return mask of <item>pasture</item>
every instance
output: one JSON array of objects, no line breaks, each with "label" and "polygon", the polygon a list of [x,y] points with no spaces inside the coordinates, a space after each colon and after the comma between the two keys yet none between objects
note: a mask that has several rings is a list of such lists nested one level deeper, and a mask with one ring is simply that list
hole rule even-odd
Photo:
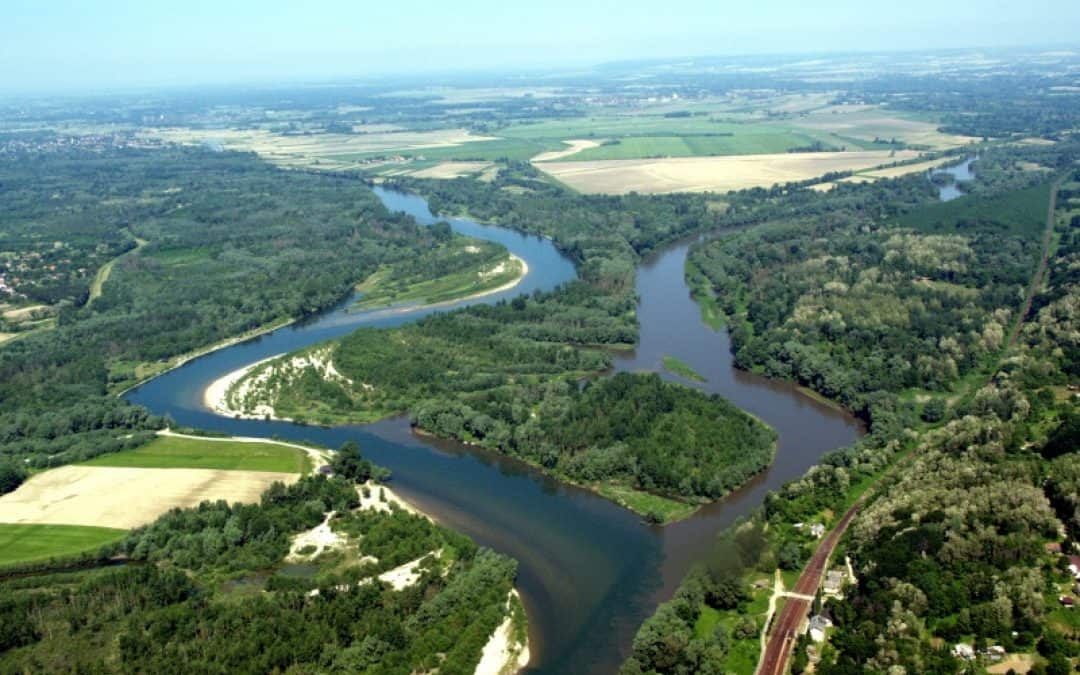
[{"label": "pasture", "polygon": [[205,440],[171,436],[162,436],[145,445],[135,449],[101,455],[82,464],[84,466],[166,469],[211,469],[227,471],[258,471],[284,473],[302,473],[309,469],[310,461],[305,453],[297,448],[275,444],[232,441],[223,439]]},{"label": "pasture", "polygon": [[864,170],[892,162],[914,159],[918,154],[911,151],[859,151],[851,152],[791,153],[736,156],[675,158],[651,160],[615,160],[547,162],[536,166],[572,188],[584,193],[624,194],[633,191],[641,193],[701,192],[708,191],[724,192],[812,179],[830,172]]},{"label": "pasture", "polygon": [[61,525],[19,524],[0,523],[0,566],[43,560],[55,557],[71,556],[96,550],[102,546],[117,540],[126,534],[125,530],[100,527]]}]

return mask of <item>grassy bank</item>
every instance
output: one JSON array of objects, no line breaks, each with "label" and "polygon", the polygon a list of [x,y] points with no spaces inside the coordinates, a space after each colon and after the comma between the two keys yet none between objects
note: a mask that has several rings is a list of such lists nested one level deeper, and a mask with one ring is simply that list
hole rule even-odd
[{"label": "grassy bank", "polygon": [[705,382],[706,378],[702,375],[694,370],[691,366],[677,357],[665,355],[663,358],[663,365],[665,369],[675,374],[690,380],[701,382]]},{"label": "grassy bank", "polygon": [[159,437],[150,443],[135,449],[102,455],[83,464],[90,466],[205,469],[304,473],[309,469],[310,461],[303,451],[283,445],[215,440],[204,441],[177,437]]},{"label": "grassy bank", "polygon": [[70,556],[98,549],[102,546],[118,540],[126,534],[125,530],[97,527],[43,524],[5,524],[0,524],[0,566],[51,559],[55,557]]}]

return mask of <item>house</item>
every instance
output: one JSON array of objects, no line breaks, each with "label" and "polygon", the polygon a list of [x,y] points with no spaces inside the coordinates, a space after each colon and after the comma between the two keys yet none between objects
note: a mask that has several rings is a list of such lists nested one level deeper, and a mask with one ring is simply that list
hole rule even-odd
[{"label": "house", "polygon": [[813,537],[820,539],[824,535],[825,531],[825,526],[819,523],[815,523],[810,526],[810,532]]},{"label": "house", "polygon": [[971,644],[964,643],[957,643],[952,650],[953,656],[966,660],[971,660],[975,658],[975,651]]},{"label": "house", "polygon": [[1050,553],[1056,553],[1060,554],[1062,551],[1061,542],[1050,542],[1045,544],[1045,550]]},{"label": "house", "polygon": [[811,639],[815,642],[823,642],[825,638],[827,629],[832,627],[832,621],[827,617],[819,614],[810,618],[809,623],[809,632]]},{"label": "house", "polygon": [[1063,595],[1059,597],[1059,601],[1062,606],[1069,609],[1073,608],[1075,605],[1075,599],[1070,596]]},{"label": "house", "polygon": [[984,652],[990,660],[997,662],[1003,660],[1006,655],[1006,651],[1004,647],[1000,645],[991,645]]},{"label": "house", "polygon": [[1076,555],[1068,555],[1070,573],[1073,575],[1074,579],[1080,580],[1080,556]]},{"label": "house", "polygon": [[829,571],[826,576],[823,586],[823,590],[826,595],[840,597],[842,593],[842,589],[847,577],[846,572],[842,569],[837,568]]}]

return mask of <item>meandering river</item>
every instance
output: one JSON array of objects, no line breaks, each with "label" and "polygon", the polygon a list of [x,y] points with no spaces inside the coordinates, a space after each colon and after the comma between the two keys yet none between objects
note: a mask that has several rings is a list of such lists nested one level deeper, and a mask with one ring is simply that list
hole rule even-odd
[{"label": "meandering river", "polygon": [[[692,563],[706,554],[719,530],[760,504],[766,492],[803,473],[827,451],[853,442],[861,432],[860,424],[847,414],[809,398],[790,385],[750,375],[733,368],[726,331],[714,332],[702,323],[684,280],[684,267],[690,239],[665,248],[639,267],[637,274],[641,341],[637,351],[617,357],[616,370],[660,370],[664,354],[680,358],[708,379],[705,383],[684,382],[724,396],[774,426],[781,436],[774,465],[742,489],[683,522],[663,528],[643,524],[637,516],[585,490],[564,485],[515,460],[457,444],[414,435],[403,417],[361,427],[320,428],[273,421],[231,419],[213,414],[203,407],[203,390],[212,381],[233,370],[265,358],[344,335],[361,326],[391,327],[467,303],[432,309],[347,311],[349,300],[310,319],[201,357],[129,391],[125,398],[186,425],[237,435],[276,437],[337,447],[350,438],[360,443],[367,457],[393,471],[395,488],[442,523],[520,561],[518,584],[530,618],[531,673],[612,673],[627,654],[634,631],[660,600],[668,597]],[[575,278],[574,266],[546,239],[457,218],[448,220],[456,232],[501,243],[528,263],[529,273],[516,288],[467,302],[490,303],[558,285]],[[421,197],[375,188],[388,209],[407,212],[423,224],[437,221]]]}]

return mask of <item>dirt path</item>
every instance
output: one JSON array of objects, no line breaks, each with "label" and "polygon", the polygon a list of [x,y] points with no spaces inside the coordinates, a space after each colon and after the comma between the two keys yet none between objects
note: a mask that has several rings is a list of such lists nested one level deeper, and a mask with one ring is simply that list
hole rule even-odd
[{"label": "dirt path", "polygon": [[556,161],[578,153],[584,150],[599,147],[601,143],[591,140],[564,140],[563,143],[570,146],[564,150],[550,151],[539,154],[532,158],[532,162]]},{"label": "dirt path", "polygon": [[135,236],[136,247],[121,254],[103,265],[97,272],[89,290],[89,296],[87,301],[87,305],[91,304],[96,298],[100,297],[103,291],[103,285],[107,280],[116,262],[126,256],[136,252],[150,242]]},{"label": "dirt path", "polygon": [[1051,254],[1050,248],[1052,243],[1058,190],[1066,179],[1060,177],[1051,187],[1046,224],[1043,236],[1041,256],[1020,312],[1006,344],[1006,350],[1014,345],[1033,305],[1034,298],[1042,286],[1045,279],[1046,272]]}]

